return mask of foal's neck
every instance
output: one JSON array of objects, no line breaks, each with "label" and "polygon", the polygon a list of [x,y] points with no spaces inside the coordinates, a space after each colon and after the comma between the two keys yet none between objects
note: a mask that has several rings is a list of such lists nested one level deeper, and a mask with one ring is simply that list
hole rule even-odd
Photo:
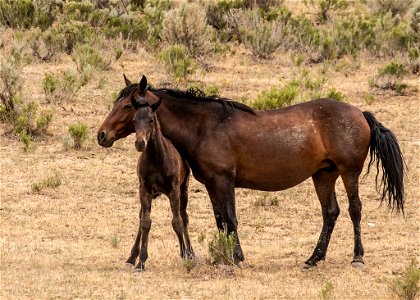
[{"label": "foal's neck", "polygon": [[168,153],[168,142],[164,136],[162,134],[158,120],[155,117],[155,122],[148,143],[146,152],[147,151],[150,153],[149,158],[160,164],[164,164],[166,160]]}]

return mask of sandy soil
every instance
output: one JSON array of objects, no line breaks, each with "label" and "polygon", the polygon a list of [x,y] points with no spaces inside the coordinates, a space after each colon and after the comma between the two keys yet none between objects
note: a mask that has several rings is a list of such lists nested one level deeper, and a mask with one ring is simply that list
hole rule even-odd
[{"label": "sandy soil", "polygon": [[[123,71],[134,81],[144,72],[156,87],[168,81],[166,73],[151,53],[141,50],[136,54],[124,53],[121,62],[114,64],[110,71],[98,73],[90,83],[79,91],[75,98],[47,104],[42,89],[42,78],[46,72],[74,68],[72,61],[64,55],[56,62],[48,64],[34,62],[22,70],[25,81],[24,97],[40,104],[40,110],[51,111],[54,115],[49,137],[36,142],[36,148],[27,153],[23,151],[21,142],[2,134],[0,140],[1,169],[0,244],[1,264],[0,299],[47,298],[224,298],[246,299],[255,298],[322,298],[322,291],[332,287],[327,296],[338,299],[381,299],[394,297],[387,288],[388,281],[401,275],[411,256],[419,256],[419,123],[419,92],[412,92],[405,96],[377,92],[373,104],[366,104],[365,96],[373,92],[368,88],[368,79],[382,62],[363,59],[359,69],[352,67],[345,74],[328,67],[326,85],[340,90],[347,96],[346,101],[362,109],[374,112],[379,120],[396,134],[404,153],[408,168],[406,180],[406,217],[391,212],[386,206],[380,206],[374,184],[374,173],[361,181],[360,189],[363,206],[362,227],[366,266],[362,271],[351,267],[353,244],[353,229],[347,210],[348,202],[340,179],[337,190],[341,213],[334,231],[326,260],[305,273],[300,267],[312,252],[322,226],[320,206],[310,179],[287,191],[272,193],[240,189],[235,192],[240,236],[246,259],[241,268],[224,266],[214,267],[207,264],[208,253],[207,244],[216,230],[212,209],[204,186],[193,179],[190,185],[190,232],[198,263],[188,274],[178,253],[178,243],[170,224],[171,216],[168,200],[163,196],[155,200],[152,213],[152,226],[146,272],[140,274],[125,266],[138,225],[138,187],[135,169],[139,154],[135,151],[133,135],[117,142],[109,150],[96,145],[96,131],[108,113],[111,94],[124,88]],[[235,99],[252,99],[262,91],[286,81],[308,67],[314,77],[321,76],[321,66],[295,67],[287,57],[279,55],[267,62],[255,62],[247,51],[239,48],[235,54],[214,59],[211,73],[199,72],[192,78],[208,85],[218,85],[221,95]],[[62,141],[70,123],[83,122],[89,126],[89,140],[81,151],[64,150]],[[44,180],[56,172],[60,175],[62,183],[58,188],[48,188],[36,193],[31,190],[31,184]],[[278,197],[278,206],[255,205],[264,197]],[[406,80],[412,85],[418,85],[418,78],[411,77]],[[198,236],[205,236],[204,243],[199,243]],[[1,133],[7,129],[1,124]],[[99,89],[101,79],[105,83]]]}]

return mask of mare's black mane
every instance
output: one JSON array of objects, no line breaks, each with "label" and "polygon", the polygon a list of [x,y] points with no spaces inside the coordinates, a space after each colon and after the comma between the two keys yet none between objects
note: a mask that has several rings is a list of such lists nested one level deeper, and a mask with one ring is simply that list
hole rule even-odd
[{"label": "mare's black mane", "polygon": [[152,87],[148,87],[151,92],[165,92],[169,95],[176,98],[181,98],[192,101],[201,102],[219,103],[223,105],[228,113],[232,114],[235,108],[255,115],[255,111],[250,107],[242,103],[234,101],[228,98],[219,97],[216,95],[210,96],[206,96],[204,92],[197,88],[191,88],[185,91],[181,90],[166,88],[157,89]]},{"label": "mare's black mane", "polygon": [[122,99],[127,97],[133,93],[137,88],[139,84],[137,83],[133,83],[123,88],[118,95],[114,103],[115,103]]},{"label": "mare's black mane", "polygon": [[[228,113],[232,115],[234,108],[253,114],[255,114],[254,110],[250,107],[244,104],[234,101],[230,99],[216,96],[206,96],[204,92],[197,88],[191,88],[186,91],[168,88],[155,88],[151,86],[148,86],[148,90],[152,92],[165,92],[169,95],[176,98],[182,98],[188,100],[199,102],[208,102],[219,103],[223,105]],[[127,97],[133,93],[138,87],[138,83],[134,83],[127,86],[121,90],[117,97],[115,102],[117,102],[123,98]]]}]

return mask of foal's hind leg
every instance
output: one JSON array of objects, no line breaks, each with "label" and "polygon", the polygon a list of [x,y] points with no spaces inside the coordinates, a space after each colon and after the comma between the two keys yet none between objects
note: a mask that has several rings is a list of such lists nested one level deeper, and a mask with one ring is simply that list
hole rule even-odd
[{"label": "foal's hind leg", "polygon": [[183,224],[183,232],[185,244],[185,257],[190,258],[194,257],[194,252],[190,241],[188,228],[189,224],[189,219],[187,211],[188,199],[188,191],[189,173],[180,187],[180,211]]},{"label": "foal's hind leg", "polygon": [[340,212],[340,210],[336,199],[335,186],[336,181],[339,175],[337,169],[335,168],[324,169],[319,171],[312,176],[316,191],[318,197],[322,207],[323,225],[319,239],[311,257],[305,262],[305,268],[316,266],[317,262],[325,259],[326,254],[331,235]]},{"label": "foal's hind leg", "polygon": [[182,219],[180,213],[180,195],[179,190],[174,190],[167,196],[169,196],[170,204],[172,212],[173,217],[172,220],[172,226],[178,238],[180,246],[180,256],[184,258],[186,253],[184,240],[183,237],[183,224]]},{"label": "foal's hind leg", "polygon": [[359,197],[358,185],[358,181],[361,171],[355,171],[348,173],[341,175],[348,196],[349,202],[349,212],[351,219],[353,223],[354,231],[354,255],[352,265],[357,268],[363,267],[364,262],[363,257],[364,255],[364,251],[361,239],[361,228],[360,228],[362,204]]}]

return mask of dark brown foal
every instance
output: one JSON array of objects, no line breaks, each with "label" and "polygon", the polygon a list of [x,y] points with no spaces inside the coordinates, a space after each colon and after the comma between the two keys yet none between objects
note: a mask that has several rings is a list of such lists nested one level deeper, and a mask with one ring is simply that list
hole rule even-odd
[{"label": "dark brown foal", "polygon": [[187,226],[184,226],[183,221],[189,216],[181,216],[181,193],[185,193],[188,188],[189,168],[170,141],[163,136],[160,130],[160,126],[154,112],[161,102],[149,106],[147,102],[136,102],[133,97],[132,105],[136,110],[133,120],[136,133],[136,137],[135,146],[138,151],[143,153],[138,163],[137,171],[140,184],[140,202],[139,229],[127,263],[133,265],[135,264],[137,256],[141,259],[135,269],[137,271],[144,271],[148,253],[147,249],[151,220],[150,216],[152,200],[162,193],[166,195],[169,199],[173,216],[172,221],[172,226],[178,238],[180,246],[180,255],[184,258],[189,258],[193,256],[193,251],[190,242]]}]

